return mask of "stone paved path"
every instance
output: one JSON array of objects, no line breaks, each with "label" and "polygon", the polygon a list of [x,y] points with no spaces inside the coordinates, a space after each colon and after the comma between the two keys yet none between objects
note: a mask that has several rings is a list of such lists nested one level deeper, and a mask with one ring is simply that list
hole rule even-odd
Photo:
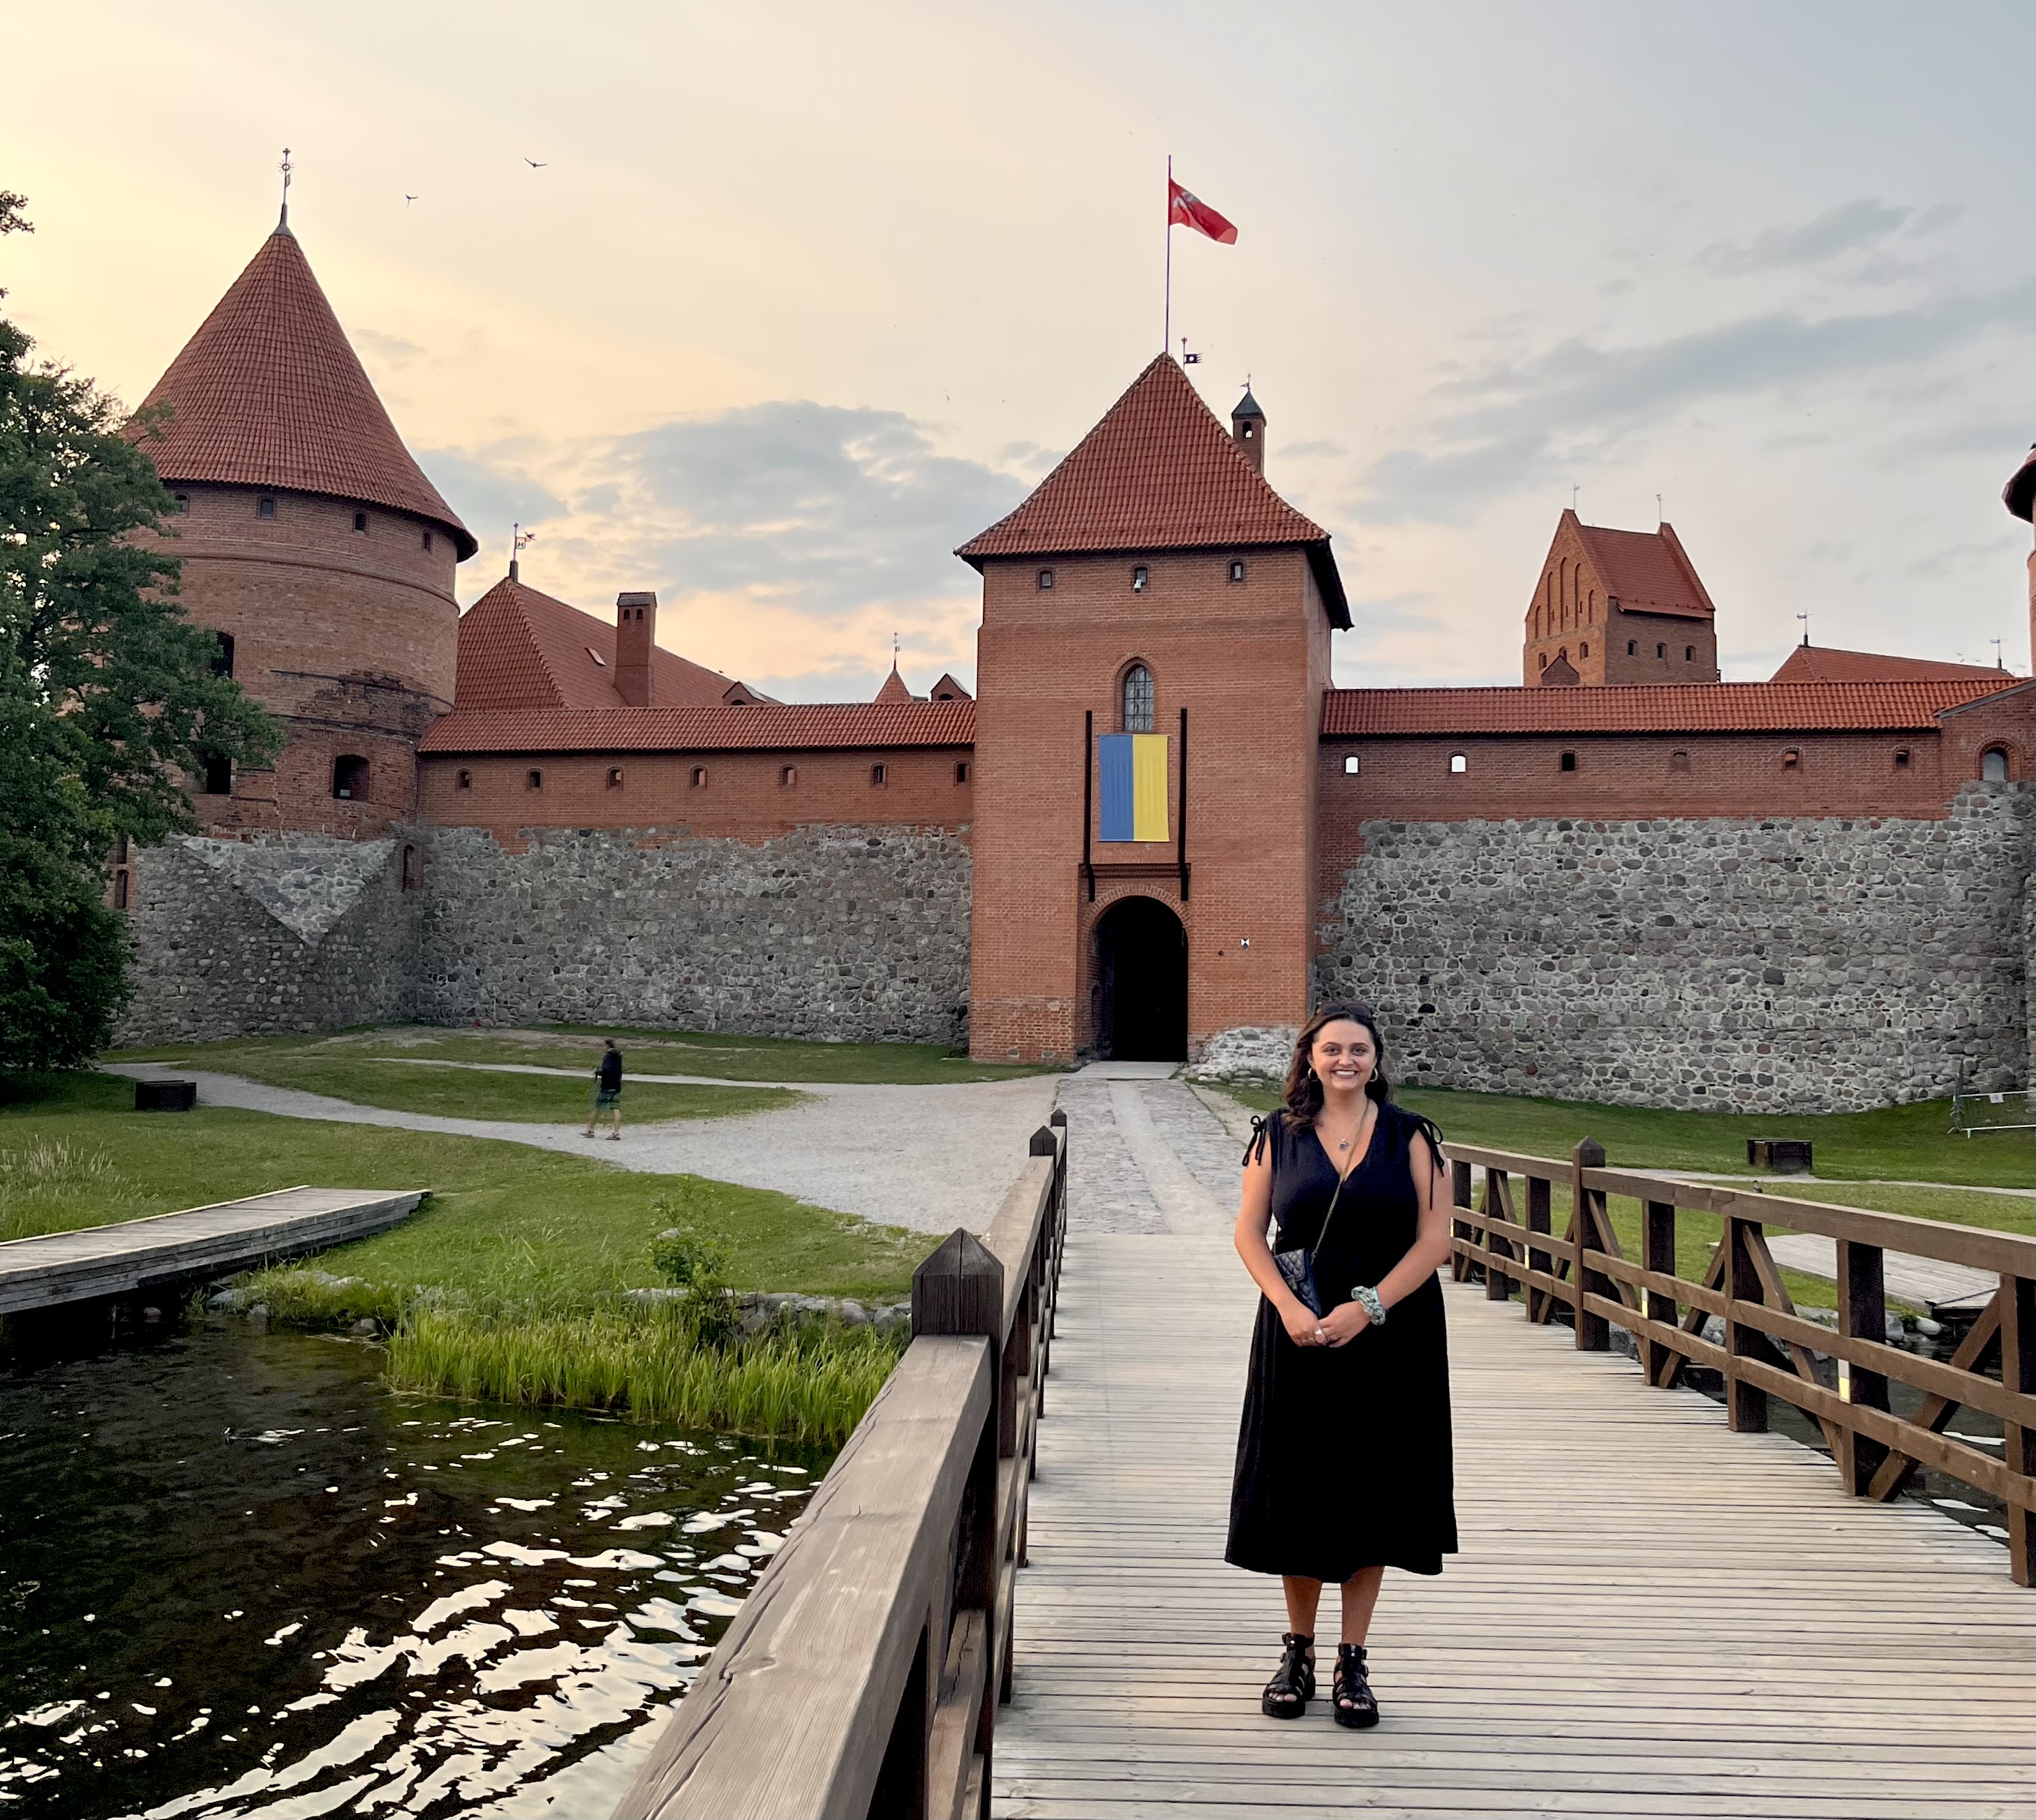
[{"label": "stone paved path", "polygon": [[1235,1220],[1240,1146],[1201,1093],[1149,1065],[1094,1064],[1061,1078],[1058,1104],[1069,1120],[1069,1221],[1070,1232],[1219,1235],[1228,1233]]},{"label": "stone paved path", "polygon": [[171,1074],[197,1081],[201,1104],[241,1108],[285,1116],[501,1140],[582,1155],[632,1171],[693,1174],[783,1192],[836,1210],[930,1233],[986,1227],[1027,1157],[1028,1138],[1051,1112],[1058,1075],[940,1086],[802,1085],[806,1099],[789,1108],[739,1116],[641,1123],[628,1127],[620,1144],[583,1138],[578,1125],[462,1119],[368,1106],[218,1073],[154,1064],[124,1064],[108,1070],[138,1078]]}]

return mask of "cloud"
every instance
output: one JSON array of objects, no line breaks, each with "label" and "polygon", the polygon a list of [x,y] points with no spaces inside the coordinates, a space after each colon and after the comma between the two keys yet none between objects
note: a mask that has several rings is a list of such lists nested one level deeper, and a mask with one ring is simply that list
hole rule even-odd
[{"label": "cloud", "polygon": [[[1695,262],[1732,275],[1817,263],[1885,240],[1910,222],[1915,211],[1864,198],[1839,204],[1795,226],[1769,228],[1744,244],[1716,243],[1696,254]],[[1936,226],[1942,217],[1933,209],[1929,225]]]},{"label": "cloud", "polygon": [[1602,458],[1623,438],[1713,399],[1789,390],[1837,376],[1911,367],[2003,327],[2023,330],[2036,311],[2036,287],[2024,282],[1991,293],[1956,294],[1904,310],[1814,319],[1785,311],[1754,315],[1654,342],[1619,348],[1574,338],[1525,359],[1499,360],[1442,381],[1431,393],[1445,408],[1420,446],[1391,450],[1373,465],[1351,515],[1371,522],[1465,521],[1499,496],[1550,484],[1559,455],[1574,468],[1580,453]]},{"label": "cloud", "polygon": [[[556,517],[566,509],[562,500],[518,465],[498,455],[492,459],[454,450],[417,450],[417,460],[452,509],[479,541],[484,551],[507,549],[512,523],[520,521],[526,527]],[[483,588],[497,578],[493,563],[484,554],[477,565],[477,572],[485,571]]]}]

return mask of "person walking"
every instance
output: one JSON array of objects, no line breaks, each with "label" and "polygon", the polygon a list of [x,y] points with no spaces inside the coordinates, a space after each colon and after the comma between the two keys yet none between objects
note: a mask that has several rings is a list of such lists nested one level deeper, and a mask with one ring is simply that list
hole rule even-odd
[{"label": "person walking", "polygon": [[612,1127],[608,1134],[611,1141],[619,1141],[621,1133],[622,1056],[613,1039],[607,1039],[596,1072],[596,1089],[594,1107],[583,1135],[591,1139],[595,1135],[595,1127],[603,1111],[612,1114]]},{"label": "person walking", "polygon": [[1323,1583],[1340,1588],[1341,1627],[1332,1695],[1335,1722],[1351,1728],[1377,1725],[1381,1712],[1367,1676],[1366,1639],[1386,1566],[1431,1576],[1457,1548],[1446,1339],[1439,1269],[1450,1252],[1446,1198],[1439,1191],[1440,1134],[1431,1122],[1393,1103],[1377,1017],[1361,1005],[1335,1003],[1320,1008],[1300,1033],[1287,1074],[1283,1108],[1254,1125],[1246,1156],[1235,1246],[1261,1293],[1240,1429],[1226,1561],[1283,1579],[1288,1624],[1279,1667],[1261,1694],[1261,1711],[1276,1719],[1299,1718],[1316,1693],[1314,1637]]}]

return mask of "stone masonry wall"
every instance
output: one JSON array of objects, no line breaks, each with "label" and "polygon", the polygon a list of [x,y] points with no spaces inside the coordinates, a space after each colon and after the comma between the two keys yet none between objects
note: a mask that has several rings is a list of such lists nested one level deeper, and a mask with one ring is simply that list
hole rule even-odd
[{"label": "stone masonry wall", "polygon": [[417,893],[402,889],[402,838],[357,841],[315,835],[288,835],[233,840],[181,836],[135,855],[130,913],[132,996],[115,1037],[122,1045],[322,1030],[403,1018],[412,1014],[420,918]]},{"label": "stone masonry wall", "polygon": [[809,826],[756,844],[663,830],[531,830],[525,851],[509,852],[483,829],[440,829],[433,833],[424,874],[426,905],[417,1009],[424,1020],[443,1022],[606,1022],[825,1039],[965,1042],[969,976],[970,854],[965,835],[933,827]]},{"label": "stone masonry wall", "polygon": [[1371,822],[1323,921],[1319,991],[1372,1003],[1386,1019],[1399,1080],[1476,1090],[1681,1108],[1811,1112],[1857,1109],[1948,1093],[1964,1063],[1969,1083],[1990,1090],[2021,1082],[2030,1063],[2025,919],[2036,802],[2027,783],[1968,784],[1942,820],[1821,819]]}]

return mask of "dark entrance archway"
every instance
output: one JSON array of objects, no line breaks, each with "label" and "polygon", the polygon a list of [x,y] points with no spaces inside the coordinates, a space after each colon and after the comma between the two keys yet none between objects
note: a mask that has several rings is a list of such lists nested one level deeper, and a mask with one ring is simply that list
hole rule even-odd
[{"label": "dark entrance archway", "polygon": [[1163,903],[1136,896],[1111,904],[1098,921],[1094,936],[1094,1029],[1096,1055],[1105,1059],[1185,1061],[1187,1020],[1187,952],[1184,929],[1178,916]]}]

